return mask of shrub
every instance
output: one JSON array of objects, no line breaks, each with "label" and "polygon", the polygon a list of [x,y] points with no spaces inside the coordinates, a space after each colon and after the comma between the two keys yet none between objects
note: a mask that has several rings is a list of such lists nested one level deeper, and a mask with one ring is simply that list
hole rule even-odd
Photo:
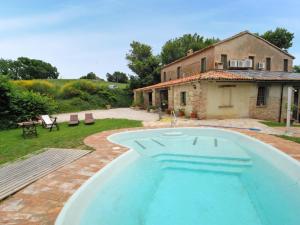
[{"label": "shrub", "polygon": [[42,114],[51,114],[57,110],[57,105],[55,101],[51,98],[31,91],[25,90],[20,90],[15,87],[13,83],[9,82],[7,78],[0,76],[0,129],[4,129],[16,126],[16,123],[26,120],[33,119]]},{"label": "shrub", "polygon": [[54,96],[55,92],[55,86],[51,83],[49,81],[41,80],[20,80],[18,81],[14,81],[14,83],[18,86],[27,90],[50,96]]},{"label": "shrub", "polygon": [[31,92],[33,91],[23,91],[21,92],[17,92],[14,96],[11,103],[12,103],[12,110],[13,114],[15,117],[15,121],[18,122],[31,119],[35,119],[37,116],[45,114],[51,114],[57,111],[57,104],[52,98],[45,96],[40,95],[42,94]]},{"label": "shrub", "polygon": [[58,100],[59,105],[58,103],[59,112],[71,112],[87,110],[102,108],[106,107],[105,106],[105,102],[103,102],[101,98],[98,96],[89,95],[87,98],[88,99],[83,99],[80,97],[76,97],[69,99],[62,99]]},{"label": "shrub", "polygon": [[97,85],[90,81],[84,80],[80,80],[76,81],[70,82],[64,85],[61,90],[61,97],[66,99],[79,96],[84,92],[91,94],[95,94],[98,92],[99,88]]}]

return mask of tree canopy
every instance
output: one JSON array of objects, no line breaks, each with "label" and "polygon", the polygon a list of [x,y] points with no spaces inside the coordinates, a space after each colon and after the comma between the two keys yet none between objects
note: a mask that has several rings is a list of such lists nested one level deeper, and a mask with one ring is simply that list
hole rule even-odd
[{"label": "tree canopy", "polygon": [[131,50],[126,54],[126,58],[128,61],[128,67],[138,76],[131,76],[130,79],[131,80],[130,85],[131,89],[154,84],[160,82],[160,57],[152,54],[152,48],[148,45],[138,42],[134,41],[130,44]]},{"label": "tree canopy", "polygon": [[6,75],[11,79],[16,79],[14,80],[21,79],[57,79],[59,75],[57,68],[48,63],[41,60],[26,58],[28,57],[20,57],[16,60],[12,60],[0,59],[0,74]]},{"label": "tree canopy", "polygon": [[286,50],[291,47],[293,43],[292,43],[294,36],[295,35],[287,30],[288,29],[282,28],[277,28],[273,31],[271,30],[267,31],[261,35],[260,36],[271,43],[280,48]]},{"label": "tree canopy", "polygon": [[161,53],[161,58],[162,64],[167,64],[172,62],[182,57],[186,56],[187,52],[191,49],[194,51],[196,51],[204,48],[219,41],[219,39],[213,38],[205,38],[196,33],[194,34],[184,34],[183,36],[169,40],[163,45]]},{"label": "tree canopy", "polygon": [[122,83],[126,83],[128,82],[128,78],[126,74],[127,73],[119,72],[121,71],[116,71],[112,74],[108,73],[106,74],[107,80],[107,81],[111,82]]},{"label": "tree canopy", "polygon": [[80,79],[84,79],[95,80],[104,80],[100,78],[93,72],[89,72],[87,75],[80,77]]},{"label": "tree canopy", "polygon": [[293,68],[294,72],[299,73],[300,73],[300,65],[295,65]]}]

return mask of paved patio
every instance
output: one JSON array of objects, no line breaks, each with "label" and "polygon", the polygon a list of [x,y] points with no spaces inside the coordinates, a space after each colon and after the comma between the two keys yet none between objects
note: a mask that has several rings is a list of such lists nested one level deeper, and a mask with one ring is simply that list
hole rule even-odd
[{"label": "paved patio", "polygon": [[[240,128],[247,129],[252,128],[259,129],[261,133],[280,135],[285,134],[285,127],[281,127],[281,129],[277,129],[273,127],[270,127],[266,125],[259,122],[259,120],[255,119],[246,118],[238,119],[214,119],[200,120],[196,120],[177,117],[177,125],[175,126],[213,126],[217,127],[234,128]],[[162,120],[158,121],[147,121],[143,122],[144,126],[149,127],[160,127],[171,126],[171,119],[170,117],[165,115]]]},{"label": "paved patio", "polygon": [[[43,225],[54,224],[56,218],[67,199],[89,178],[114,159],[123,153],[128,149],[109,142],[105,137],[117,132],[136,129],[126,129],[111,131],[107,131],[89,136],[85,139],[85,143],[95,149],[95,151],[57,170],[33,183],[9,198],[0,203],[0,224],[30,224]],[[238,129],[238,131],[254,137],[274,146],[293,157],[300,160],[300,144],[269,135],[252,131]]]},{"label": "paved patio", "polygon": [[86,113],[93,113],[93,115],[95,119],[116,118],[128,119],[135,120],[139,120],[145,122],[153,122],[158,120],[158,114],[154,113],[148,113],[147,111],[143,110],[136,110],[129,108],[113,108],[115,109],[103,110],[91,110],[72,113],[57,114],[52,116],[58,117],[57,118],[59,123],[60,122],[64,122],[69,121],[70,117],[70,114],[78,114],[79,120],[84,120],[85,114]]}]

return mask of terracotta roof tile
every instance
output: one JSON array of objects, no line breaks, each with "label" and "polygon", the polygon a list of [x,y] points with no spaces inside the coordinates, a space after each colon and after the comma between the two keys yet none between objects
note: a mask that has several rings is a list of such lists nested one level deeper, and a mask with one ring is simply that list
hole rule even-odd
[{"label": "terracotta roof tile", "polygon": [[143,88],[135,89],[137,91],[147,90],[163,88],[167,87],[184,83],[186,83],[198,80],[249,80],[253,79],[253,78],[245,76],[241,76],[236,74],[231,73],[227,71],[208,71],[208,72],[197,74],[190,76],[186,77],[159,83],[154,85],[148,86]]},{"label": "terracotta roof tile", "polygon": [[172,80],[160,83],[142,88],[136,89],[137,91],[164,88],[171,86],[190,82],[200,80],[211,80],[236,81],[240,80],[247,81],[291,81],[300,82],[300,73],[280,72],[265,71],[243,70],[234,70],[230,71],[222,70],[213,70],[204,73],[200,73],[196,74],[186,77],[174,80]]}]

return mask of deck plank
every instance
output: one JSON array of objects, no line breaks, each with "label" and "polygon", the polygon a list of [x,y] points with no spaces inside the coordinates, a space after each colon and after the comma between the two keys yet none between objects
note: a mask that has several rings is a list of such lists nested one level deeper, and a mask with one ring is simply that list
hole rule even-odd
[{"label": "deck plank", "polygon": [[63,166],[68,164],[81,157],[91,152],[87,150],[70,149],[66,149],[48,148],[40,154],[34,155],[27,159],[23,160],[1,167],[0,168],[0,200],[1,200],[18,191],[31,183]]}]

